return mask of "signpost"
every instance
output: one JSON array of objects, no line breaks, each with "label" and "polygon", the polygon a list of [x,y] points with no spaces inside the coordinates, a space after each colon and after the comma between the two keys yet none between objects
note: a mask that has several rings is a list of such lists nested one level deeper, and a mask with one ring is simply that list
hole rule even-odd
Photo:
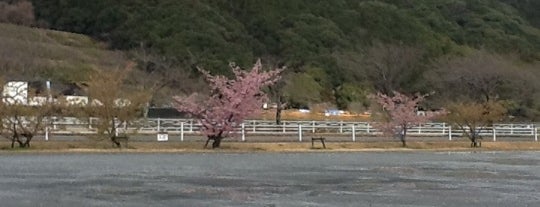
[{"label": "signpost", "polygon": [[157,141],[168,141],[168,133],[164,132],[161,132],[157,134]]}]

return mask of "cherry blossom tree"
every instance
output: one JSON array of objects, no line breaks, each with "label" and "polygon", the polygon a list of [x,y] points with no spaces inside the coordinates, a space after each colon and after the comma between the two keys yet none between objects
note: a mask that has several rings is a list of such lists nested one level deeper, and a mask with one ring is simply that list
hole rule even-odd
[{"label": "cherry blossom tree", "polygon": [[435,113],[427,113],[424,115],[417,115],[417,110],[418,104],[424,100],[427,95],[423,95],[417,94],[413,97],[394,91],[394,95],[392,96],[380,93],[372,97],[377,103],[381,105],[383,110],[387,116],[387,121],[376,124],[375,127],[382,131],[386,135],[398,136],[404,147],[406,146],[406,137],[408,129],[412,127],[426,122],[435,116]]},{"label": "cherry blossom tree", "polygon": [[174,97],[175,105],[176,109],[182,112],[186,112],[196,118],[202,126],[201,131],[207,138],[205,149],[211,139],[213,141],[212,148],[218,148],[223,138],[227,137],[234,133],[235,129],[249,116],[260,111],[264,102],[268,99],[262,88],[274,84],[279,80],[282,69],[278,69],[264,72],[259,59],[250,71],[243,70],[237,66],[230,65],[234,76],[231,80],[225,76],[219,75],[212,75],[207,71],[199,69],[203,74],[210,87],[210,96],[205,96],[198,93],[191,94],[188,98],[178,96]]}]

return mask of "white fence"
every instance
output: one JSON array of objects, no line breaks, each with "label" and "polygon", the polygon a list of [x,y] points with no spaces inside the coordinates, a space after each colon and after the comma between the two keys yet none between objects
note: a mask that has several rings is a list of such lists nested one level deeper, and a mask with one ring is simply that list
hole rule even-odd
[{"label": "white fence", "polygon": [[[250,136],[283,136],[296,137],[302,142],[303,136],[310,135],[332,136],[349,137],[349,141],[356,141],[358,137],[374,136],[382,134],[369,122],[318,121],[282,121],[282,124],[276,125],[274,121],[258,120],[247,120],[242,125],[237,128],[237,133],[240,134],[242,141],[247,141]],[[159,132],[179,135],[183,142],[185,135],[199,135],[199,128],[201,127],[196,121],[189,119],[144,119],[123,126],[122,131],[135,132],[139,134],[156,134]],[[480,135],[484,137],[489,137],[496,141],[498,137],[503,137],[507,138],[518,137],[538,141],[538,130],[537,125],[530,123],[517,124],[496,124],[492,127],[481,130]],[[451,140],[456,137],[463,137],[462,131],[451,126],[445,123],[427,123],[408,129],[408,137],[439,137]],[[93,134],[97,131],[92,127],[93,119],[87,120],[81,120],[74,118],[54,119],[49,126],[51,134]]]}]

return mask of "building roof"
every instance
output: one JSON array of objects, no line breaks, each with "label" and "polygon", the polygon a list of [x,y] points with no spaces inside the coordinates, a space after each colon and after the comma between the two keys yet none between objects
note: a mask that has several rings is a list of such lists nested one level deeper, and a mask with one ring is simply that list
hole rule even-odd
[{"label": "building roof", "polygon": [[148,108],[147,117],[148,118],[191,118],[187,113],[181,112],[180,112],[174,108],[168,108],[170,107],[164,108],[158,108],[150,107],[152,108]]}]

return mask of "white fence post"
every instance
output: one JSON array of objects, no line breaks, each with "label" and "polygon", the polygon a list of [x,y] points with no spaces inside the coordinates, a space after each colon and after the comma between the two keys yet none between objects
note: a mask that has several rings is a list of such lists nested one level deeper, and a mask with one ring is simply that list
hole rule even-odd
[{"label": "white fence post", "polygon": [[343,133],[343,121],[340,121],[340,124],[339,133]]},{"label": "white fence post", "polygon": [[53,130],[57,130],[57,121],[55,119],[57,118],[53,118],[51,122],[53,126],[52,130],[53,128]]},{"label": "white fence post", "polygon": [[298,131],[299,141],[302,142],[302,127],[300,123],[298,125]]},{"label": "white fence post", "polygon": [[159,117],[157,120],[157,132],[159,133],[161,131],[160,128],[160,123],[161,121]]},{"label": "white fence post", "polygon": [[45,140],[48,141],[49,139],[49,128],[47,125],[45,128]]},{"label": "white fence post", "polygon": [[370,134],[370,126],[371,128],[369,121],[366,126],[367,126],[366,133],[369,134]]},{"label": "white fence post", "polygon": [[496,139],[496,130],[494,126],[493,126],[492,130],[493,134],[493,140],[495,143]]},{"label": "white fence post", "polygon": [[282,130],[284,134],[286,131],[285,122],[283,122],[282,125]]},{"label": "white fence post", "polygon": [[355,142],[356,140],[356,133],[355,126],[353,123],[352,128],[352,141]]},{"label": "white fence post", "polygon": [[253,132],[256,132],[256,124],[254,119],[252,122],[253,130]]},{"label": "white fence post", "polygon": [[180,137],[182,142],[183,140],[184,142],[184,122],[181,122]]},{"label": "white fence post", "polygon": [[533,125],[534,135],[535,142],[536,141],[538,141],[538,132],[536,131],[538,131],[535,125]]},{"label": "white fence post", "polygon": [[312,121],[312,133],[315,133],[315,121]]},{"label": "white fence post", "polygon": [[244,143],[245,139],[245,125],[243,122],[241,125],[242,140]]},{"label": "white fence post", "polygon": [[452,140],[452,127],[450,124],[448,127],[448,137],[451,142]]},{"label": "white fence post", "polygon": [[514,125],[512,124],[510,124],[510,135],[513,135],[514,133]]},{"label": "white fence post", "polygon": [[445,123],[443,123],[442,126],[442,133],[444,136],[445,132]]}]

